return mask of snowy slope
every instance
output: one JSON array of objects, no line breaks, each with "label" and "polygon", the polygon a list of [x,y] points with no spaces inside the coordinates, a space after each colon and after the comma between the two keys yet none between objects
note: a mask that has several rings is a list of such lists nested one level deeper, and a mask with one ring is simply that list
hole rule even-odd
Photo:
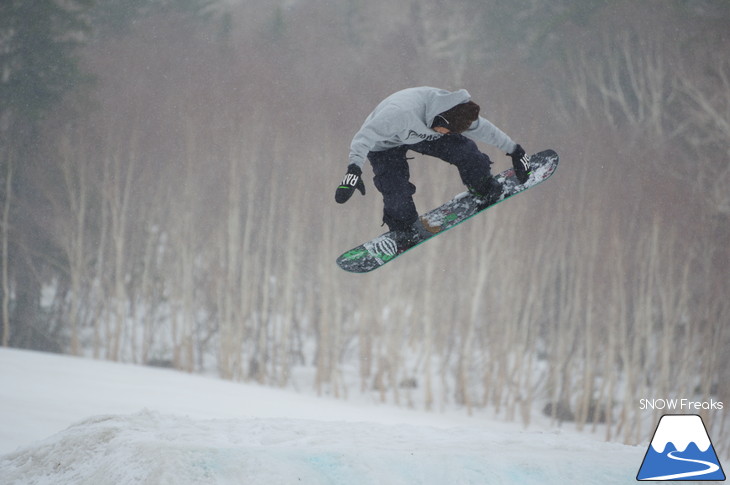
[{"label": "snowy slope", "polygon": [[611,484],[632,483],[647,448],[605,443],[575,433],[544,430],[522,430],[520,426],[449,414],[414,412],[388,406],[356,404],[169,371],[0,348],[0,483],[5,484],[292,484],[470,484]]}]

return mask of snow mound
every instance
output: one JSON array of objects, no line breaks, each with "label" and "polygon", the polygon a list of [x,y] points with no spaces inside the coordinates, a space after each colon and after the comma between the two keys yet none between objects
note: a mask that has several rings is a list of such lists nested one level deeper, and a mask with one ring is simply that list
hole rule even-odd
[{"label": "snow mound", "polygon": [[636,448],[592,441],[574,442],[572,438],[556,433],[518,432],[514,433],[492,432],[483,427],[442,429],[413,425],[273,419],[198,420],[144,410],[130,415],[109,415],[90,418],[31,446],[0,457],[0,476],[4,484],[152,484],[159,485],[264,483],[269,484],[470,484],[550,484],[579,483],[584,484],[631,483],[636,473]]},{"label": "snow mound", "polygon": [[86,485],[293,484],[376,485],[455,484],[632,484],[647,448],[601,442],[597,436],[549,428],[524,430],[521,426],[496,419],[469,417],[459,412],[420,412],[369,402],[366,397],[344,401],[159,369],[11,349],[0,349],[0,485]]}]

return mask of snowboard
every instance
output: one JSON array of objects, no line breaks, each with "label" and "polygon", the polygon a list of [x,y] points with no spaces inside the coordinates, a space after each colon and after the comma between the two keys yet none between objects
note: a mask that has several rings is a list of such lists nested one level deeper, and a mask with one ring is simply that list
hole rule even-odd
[{"label": "snowboard", "polygon": [[439,231],[432,236],[413,241],[403,246],[398,244],[393,232],[387,232],[344,253],[337,258],[337,265],[345,271],[356,273],[366,273],[383,266],[414,247],[441,234],[481,212],[548,179],[556,170],[559,160],[558,154],[552,150],[545,150],[530,156],[531,175],[523,185],[519,183],[512,168],[504,171],[494,177],[503,185],[503,192],[493,204],[485,205],[484,201],[469,192],[463,192],[448,202],[420,216],[431,227],[440,227]]}]

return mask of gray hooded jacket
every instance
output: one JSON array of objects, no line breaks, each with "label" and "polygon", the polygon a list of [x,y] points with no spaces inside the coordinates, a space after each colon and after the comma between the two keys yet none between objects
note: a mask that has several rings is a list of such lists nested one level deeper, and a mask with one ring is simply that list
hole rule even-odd
[{"label": "gray hooded jacket", "polygon": [[[470,94],[464,89],[453,92],[431,87],[415,87],[396,92],[382,101],[367,118],[352,140],[349,157],[349,162],[357,165],[362,168],[370,151],[382,151],[404,145],[411,145],[424,141],[437,139],[443,136],[430,128],[437,115],[471,99]],[[515,148],[515,142],[491,122],[480,116],[463,135],[476,141],[480,141],[498,147],[506,153],[512,153]]]}]

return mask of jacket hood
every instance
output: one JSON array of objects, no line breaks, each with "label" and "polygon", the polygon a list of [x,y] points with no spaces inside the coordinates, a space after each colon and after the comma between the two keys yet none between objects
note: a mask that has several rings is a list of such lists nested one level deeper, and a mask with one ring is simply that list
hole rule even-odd
[{"label": "jacket hood", "polygon": [[459,104],[465,103],[471,99],[471,97],[467,90],[463,89],[453,92],[441,89],[433,89],[428,95],[430,99],[427,103],[426,120],[426,124],[430,127],[433,123],[435,117]]}]

